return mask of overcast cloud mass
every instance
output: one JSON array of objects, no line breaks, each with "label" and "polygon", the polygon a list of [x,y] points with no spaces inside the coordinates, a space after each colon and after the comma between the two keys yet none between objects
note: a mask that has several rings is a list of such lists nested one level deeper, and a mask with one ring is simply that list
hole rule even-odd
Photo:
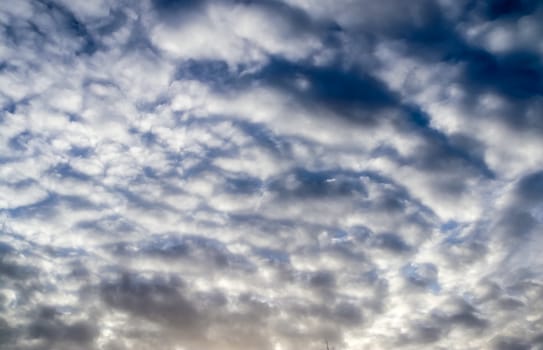
[{"label": "overcast cloud mass", "polygon": [[141,0],[0,0],[0,348],[4,350],[324,350],[326,340],[338,350],[425,349],[543,350],[543,2],[536,0]]}]

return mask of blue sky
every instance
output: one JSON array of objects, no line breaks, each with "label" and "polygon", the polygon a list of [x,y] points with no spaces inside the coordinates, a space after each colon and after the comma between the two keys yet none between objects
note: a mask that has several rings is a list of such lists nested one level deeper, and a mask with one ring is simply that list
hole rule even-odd
[{"label": "blue sky", "polygon": [[104,350],[267,350],[324,349],[326,340],[338,350],[419,349],[543,350],[543,86],[543,5],[536,0],[277,0],[255,1],[227,0],[176,1],[172,0],[20,0],[0,3],[0,348],[8,350],[73,349]]}]

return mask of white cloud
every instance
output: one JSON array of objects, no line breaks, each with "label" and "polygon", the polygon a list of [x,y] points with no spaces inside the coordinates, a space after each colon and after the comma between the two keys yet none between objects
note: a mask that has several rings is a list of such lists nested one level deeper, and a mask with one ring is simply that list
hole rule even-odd
[{"label": "white cloud", "polygon": [[[391,0],[369,4],[363,12],[355,2],[294,1],[257,3],[225,1],[173,2],[158,0],[143,3],[79,2],[23,3],[0,7],[2,25],[0,141],[0,346],[6,340],[10,350],[87,348],[100,350],[201,348],[210,349],[322,349],[325,338],[338,349],[505,348],[538,346],[540,317],[542,213],[540,87],[515,76],[517,67],[504,56],[509,50],[530,49],[538,29],[535,12],[516,21],[508,17],[488,22],[481,11],[465,18],[451,2],[405,4]],[[500,61],[494,77],[488,77],[472,56]],[[541,60],[534,45],[534,70]]]}]

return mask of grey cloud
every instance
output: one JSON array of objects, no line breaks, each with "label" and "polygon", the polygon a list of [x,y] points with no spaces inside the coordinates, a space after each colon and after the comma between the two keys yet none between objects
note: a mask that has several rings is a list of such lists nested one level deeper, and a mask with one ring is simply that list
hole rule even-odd
[{"label": "grey cloud", "polygon": [[210,264],[213,268],[222,269],[238,269],[248,273],[254,272],[255,267],[244,256],[233,254],[228,249],[221,241],[209,239],[202,236],[194,235],[183,235],[174,234],[170,235],[155,235],[134,243],[128,242],[117,242],[107,247],[113,255],[129,257],[138,259],[144,257],[148,257],[174,261],[186,259],[187,262],[196,263],[203,265]]},{"label": "grey cloud", "polygon": [[413,340],[418,343],[425,344],[429,343],[433,343],[437,341],[441,338],[443,332],[441,328],[433,326],[420,326],[416,328]]},{"label": "grey cloud", "polygon": [[517,192],[522,199],[528,201],[532,203],[542,201],[543,199],[543,172],[539,171],[528,175],[522,178],[517,186]]},{"label": "grey cloud", "polygon": [[7,322],[3,319],[0,319],[0,344],[8,346],[13,340],[16,334],[15,330],[11,328]]},{"label": "grey cloud", "polygon": [[81,347],[92,348],[97,335],[97,331],[95,325],[90,322],[80,321],[69,324],[67,324],[60,320],[56,314],[54,309],[47,308],[43,308],[37,316],[35,320],[29,324],[27,332],[29,339],[36,339],[42,343],[44,348],[53,346],[58,347],[74,346]]},{"label": "grey cloud", "polygon": [[537,222],[533,216],[528,212],[521,210],[512,209],[506,213],[502,219],[503,227],[505,231],[509,234],[514,237],[522,237],[527,235],[531,233],[533,229],[537,226]]},{"label": "grey cloud", "polygon": [[497,339],[495,339],[493,343],[494,343],[493,348],[497,350],[527,350],[532,348],[530,344],[527,343],[521,339],[508,337],[500,337]]},{"label": "grey cloud", "polygon": [[313,274],[312,274],[310,278],[309,279],[309,284],[313,287],[319,289],[326,289],[335,288],[336,284],[335,278],[333,274],[327,271],[319,271]]},{"label": "grey cloud", "polygon": [[450,316],[449,319],[451,323],[463,326],[469,328],[481,329],[486,327],[488,323],[486,320],[479,317],[471,312],[466,310]]},{"label": "grey cloud", "polygon": [[510,237],[521,239],[530,235],[540,227],[541,223],[534,215],[534,210],[542,201],[542,194],[541,187],[543,183],[543,177],[540,171],[526,175],[518,181],[513,195],[508,205],[504,210],[498,223],[502,232]]},{"label": "grey cloud", "polygon": [[36,272],[34,268],[30,266],[26,266],[18,264],[14,262],[10,262],[9,259],[2,258],[0,262],[0,276],[10,279],[19,280],[26,280],[34,275],[35,277]]},{"label": "grey cloud", "polygon": [[201,317],[195,307],[181,294],[182,281],[177,278],[168,278],[164,279],[159,276],[149,280],[125,273],[118,280],[110,282],[105,282],[100,287],[100,294],[105,303],[115,308],[126,311],[133,314],[138,317],[143,317],[179,330],[187,332],[198,328],[198,323],[201,322]]},{"label": "grey cloud", "polygon": [[442,339],[446,339],[450,332],[454,330],[466,332],[471,335],[482,334],[492,325],[491,321],[482,317],[476,307],[462,300],[457,299],[455,300],[449,300],[439,307],[432,310],[426,319],[413,322],[410,327],[408,333],[402,334],[398,339],[399,342],[406,341],[409,343],[421,344],[434,344]]}]

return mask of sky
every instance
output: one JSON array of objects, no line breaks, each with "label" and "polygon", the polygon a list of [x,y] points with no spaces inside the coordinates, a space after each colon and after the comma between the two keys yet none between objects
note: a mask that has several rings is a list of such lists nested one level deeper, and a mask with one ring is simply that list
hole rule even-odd
[{"label": "sky", "polygon": [[337,350],[424,349],[543,350],[543,35],[543,1],[532,0],[19,0],[0,2],[0,344],[2,350],[324,350],[326,341]]}]

